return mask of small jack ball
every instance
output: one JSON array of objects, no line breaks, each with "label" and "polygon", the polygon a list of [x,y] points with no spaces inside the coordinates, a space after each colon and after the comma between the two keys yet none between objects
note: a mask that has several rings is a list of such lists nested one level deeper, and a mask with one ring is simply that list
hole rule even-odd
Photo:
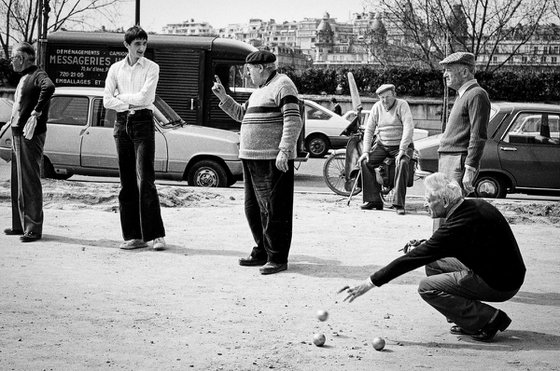
[{"label": "small jack ball", "polygon": [[385,341],[383,338],[379,337],[375,337],[373,340],[373,344],[372,344],[375,350],[380,351],[384,349],[385,345]]},{"label": "small jack ball", "polygon": [[318,310],[317,313],[317,318],[321,321],[325,321],[327,320],[329,315],[327,311],[323,310]]},{"label": "small jack ball", "polygon": [[326,340],[325,335],[323,334],[315,334],[313,338],[313,342],[315,346],[321,347],[325,344]]}]

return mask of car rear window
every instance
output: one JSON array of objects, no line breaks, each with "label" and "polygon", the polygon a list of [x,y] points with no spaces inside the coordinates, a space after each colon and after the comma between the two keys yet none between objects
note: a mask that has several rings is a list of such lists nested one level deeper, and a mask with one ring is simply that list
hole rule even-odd
[{"label": "car rear window", "polygon": [[79,126],[83,126],[87,125],[88,109],[88,103],[89,101],[87,97],[79,96],[55,96],[51,99],[48,122],[52,124],[74,125]]}]

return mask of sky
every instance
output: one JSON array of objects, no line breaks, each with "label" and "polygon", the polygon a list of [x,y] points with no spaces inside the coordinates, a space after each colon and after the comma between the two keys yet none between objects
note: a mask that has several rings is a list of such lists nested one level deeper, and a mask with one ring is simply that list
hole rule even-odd
[{"label": "sky", "polygon": [[[234,23],[247,23],[252,18],[259,18],[263,20],[275,19],[278,24],[286,21],[300,21],[306,18],[321,18],[325,12],[329,13],[331,18],[336,18],[341,22],[348,21],[353,13],[361,12],[364,10],[363,6],[371,1],[365,0],[288,0],[276,1],[254,0],[140,0],[140,23],[147,31],[160,32],[163,26],[170,23],[178,23],[191,19],[209,22],[215,29]],[[135,22],[135,0],[128,0],[120,5],[121,11],[120,26],[127,28]]]}]

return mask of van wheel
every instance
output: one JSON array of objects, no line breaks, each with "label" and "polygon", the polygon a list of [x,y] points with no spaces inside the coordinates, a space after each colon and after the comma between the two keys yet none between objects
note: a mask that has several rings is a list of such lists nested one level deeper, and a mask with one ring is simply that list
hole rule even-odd
[{"label": "van wheel", "polygon": [[317,158],[321,158],[325,156],[330,148],[330,145],[328,140],[325,136],[321,135],[314,134],[309,136],[306,140],[306,148],[309,153],[311,157]]},{"label": "van wheel", "polygon": [[476,180],[475,185],[475,193],[477,197],[492,198],[505,198],[507,191],[506,184],[500,176],[494,175],[483,175]]},{"label": "van wheel", "polygon": [[211,160],[201,160],[193,165],[188,172],[187,177],[188,184],[192,186],[207,187],[227,187],[228,183],[228,179],[226,171],[223,166],[216,162]]},{"label": "van wheel", "polygon": [[43,156],[43,160],[44,176],[46,178],[61,180],[66,180],[70,178],[73,174],[72,173],[60,174],[56,173],[54,167],[47,156]]}]

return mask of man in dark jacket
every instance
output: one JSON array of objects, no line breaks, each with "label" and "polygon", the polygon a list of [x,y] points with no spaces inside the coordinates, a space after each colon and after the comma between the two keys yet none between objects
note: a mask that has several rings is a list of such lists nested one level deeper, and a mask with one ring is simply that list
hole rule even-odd
[{"label": "man in dark jacket", "polygon": [[374,287],[378,287],[405,273],[425,265],[428,278],[422,279],[418,290],[421,297],[456,325],[451,327],[451,333],[470,335],[474,340],[491,341],[498,331],[504,331],[512,321],[504,312],[482,302],[502,302],[510,299],[518,292],[524,280],[526,269],[517,243],[508,223],[500,212],[488,202],[478,199],[464,199],[460,185],[440,172],[427,177],[424,182],[426,189],[426,202],[432,218],[447,218],[442,226],[435,231],[431,238],[376,272],[365,282],[353,288],[347,288],[348,295],[344,300],[352,301]]},{"label": "man in dark jacket", "polygon": [[42,203],[42,187],[40,177],[40,169],[47,128],[46,124],[48,116],[49,102],[55,90],[55,86],[46,73],[35,64],[35,50],[29,43],[21,43],[14,48],[11,60],[14,71],[22,75],[15,92],[13,109],[10,124],[12,129],[13,141],[11,175],[12,227],[4,230],[6,235],[20,235],[21,242],[30,242],[38,240],[42,237],[43,216]]}]

